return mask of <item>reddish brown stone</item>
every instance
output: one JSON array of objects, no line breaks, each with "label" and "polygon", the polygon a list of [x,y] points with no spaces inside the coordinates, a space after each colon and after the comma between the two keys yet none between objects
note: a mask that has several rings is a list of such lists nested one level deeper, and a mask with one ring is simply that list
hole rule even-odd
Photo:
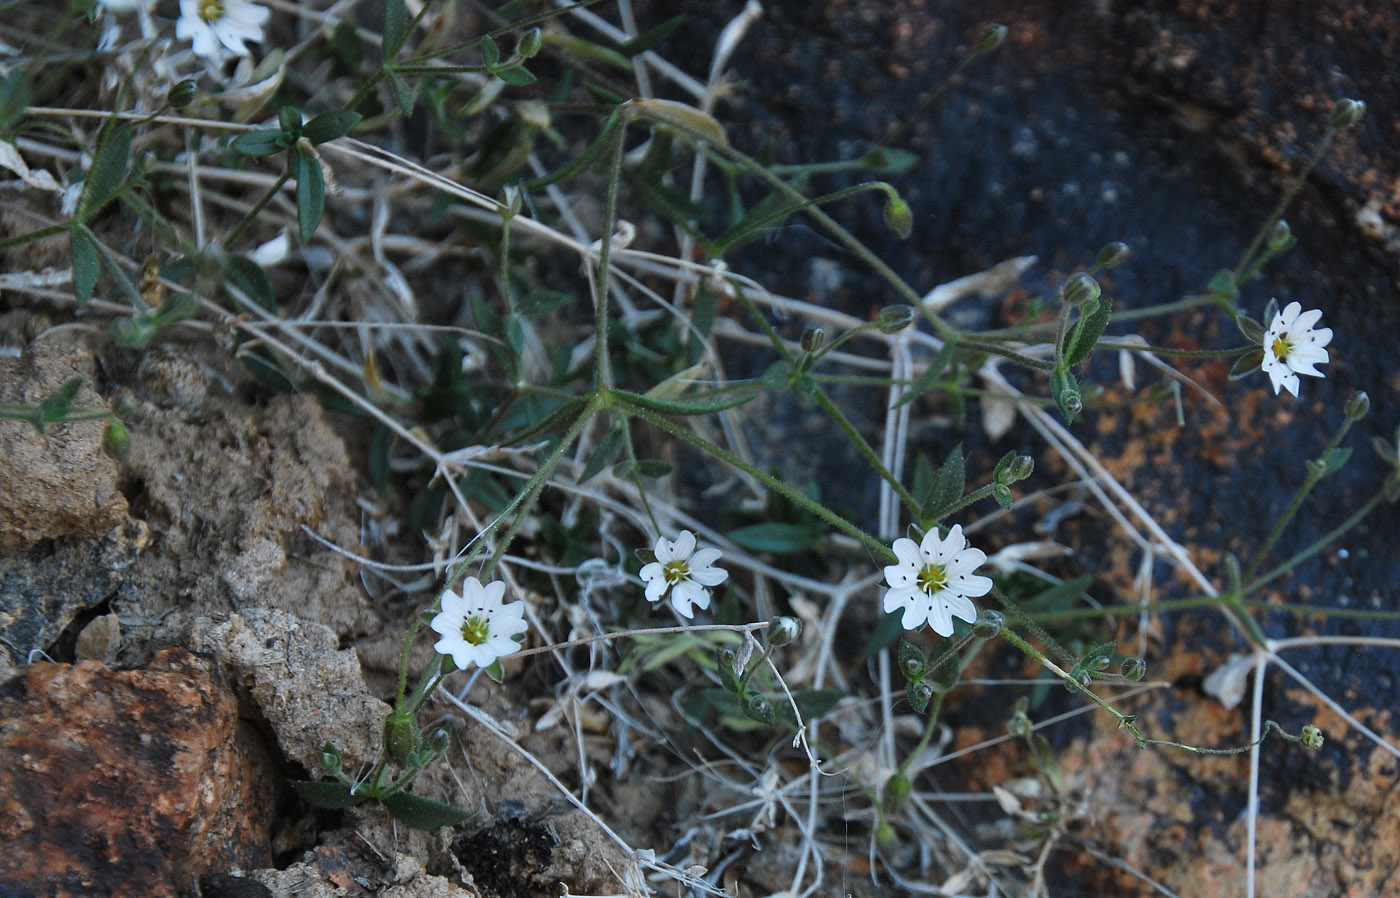
[{"label": "reddish brown stone", "polygon": [[173,896],[192,892],[192,883],[205,871],[266,864],[273,789],[259,740],[239,722],[237,700],[214,663],[176,648],[159,653],[146,670],[114,671],[93,660],[70,665],[36,664],[0,688],[0,833],[6,861],[0,865],[0,893],[57,896]]}]

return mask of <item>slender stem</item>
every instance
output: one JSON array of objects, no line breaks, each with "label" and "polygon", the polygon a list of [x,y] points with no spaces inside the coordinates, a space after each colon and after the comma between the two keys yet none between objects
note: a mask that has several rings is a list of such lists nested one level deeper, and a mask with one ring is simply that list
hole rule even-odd
[{"label": "slender stem", "polygon": [[223,241],[224,249],[231,249],[236,239],[268,204],[290,178],[290,170],[285,168],[268,190],[242,218]]},{"label": "slender stem", "polygon": [[660,415],[642,407],[628,403],[625,396],[617,395],[618,402],[626,407],[629,413],[647,421],[666,432],[746,472],[770,490],[781,495],[860,542],[877,555],[890,561],[897,560],[891,549],[882,542],[792,487],[750,464],[732,453]]},{"label": "slender stem", "polygon": [[[1246,594],[1251,594],[1313,556],[1358,524],[1384,499],[1384,493],[1378,491],[1342,523],[1328,532],[1308,547],[1292,556],[1269,572],[1250,582],[1247,575],[1244,579],[1248,582],[1242,591]],[[1352,616],[1343,609],[1317,609],[1316,613],[1339,616]],[[1375,612],[1375,619],[1386,619],[1386,612]],[[1266,605],[1270,608],[1280,608],[1285,606]],[[1356,616],[1369,616],[1369,613],[1361,613]]]},{"label": "slender stem", "polygon": [[1320,160],[1337,132],[1330,124],[1309,159],[1266,218],[1238,263],[1233,273],[1233,277],[1236,284],[1242,283],[1247,268],[1249,276],[1253,274],[1260,266],[1249,267],[1251,263],[1276,223],[1288,206],[1300,191],[1310,173]]},{"label": "slender stem", "polygon": [[609,390],[612,385],[612,375],[608,344],[610,268],[613,231],[616,225],[617,206],[627,121],[625,116],[620,118],[617,132],[610,140],[611,158],[608,165],[603,224],[595,284],[595,382],[599,392]]},{"label": "slender stem", "polygon": [[57,234],[68,230],[69,225],[65,223],[52,225],[12,237],[0,240],[0,251],[29,242]]}]

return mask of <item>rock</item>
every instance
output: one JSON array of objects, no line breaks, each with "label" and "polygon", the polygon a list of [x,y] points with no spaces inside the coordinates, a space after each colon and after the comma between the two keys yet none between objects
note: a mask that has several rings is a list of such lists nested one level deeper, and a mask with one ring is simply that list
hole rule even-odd
[{"label": "rock", "polygon": [[285,757],[303,765],[314,778],[319,777],[322,747],[328,740],[336,743],[349,770],[372,761],[378,749],[383,722],[390,706],[368,693],[355,651],[339,649],[336,635],[326,627],[274,609],[258,609],[217,621],[207,618],[196,619],[190,637],[192,647],[214,653],[227,664],[274,731]]},{"label": "rock", "polygon": [[61,896],[134,895],[158,897],[184,895],[205,870],[266,864],[273,796],[267,757],[259,738],[239,720],[237,700],[214,662],[174,648],[158,654],[146,670],[114,671],[93,660],[70,665],[38,663],[0,688],[0,838],[5,844],[6,864],[0,867],[0,894]]},{"label": "rock", "polygon": [[46,549],[38,548],[23,552],[0,553],[0,669],[17,667],[28,662],[31,650],[47,651],[79,613],[106,602],[126,581],[132,564],[151,543],[151,534],[144,522],[129,519],[121,526],[112,529],[99,540],[63,540]]},{"label": "rock", "polygon": [[[0,552],[31,548],[42,541],[66,537],[97,538],[122,521],[127,511],[127,501],[117,487],[117,466],[101,451],[105,420],[98,419],[50,424],[42,435],[28,422],[5,419],[0,420],[0,483],[5,484],[5,501],[0,504]],[[66,381],[81,375],[85,382],[72,403],[73,408],[105,408],[107,404],[90,386],[94,378],[91,354],[83,346],[58,337],[32,341],[18,358],[0,356],[0,403],[36,406],[52,396]]]}]

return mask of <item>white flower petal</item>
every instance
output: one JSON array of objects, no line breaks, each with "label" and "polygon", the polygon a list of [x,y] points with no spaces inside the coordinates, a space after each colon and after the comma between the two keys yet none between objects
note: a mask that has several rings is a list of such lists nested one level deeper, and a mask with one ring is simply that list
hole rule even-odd
[{"label": "white flower petal", "polygon": [[950,636],[954,633],[952,618],[946,604],[940,600],[933,600],[928,607],[927,617],[930,628],[940,635],[946,637]]},{"label": "white flower petal", "polygon": [[884,566],[885,580],[891,588],[913,587],[918,571],[912,566],[905,564]]},{"label": "white flower petal", "polygon": [[992,589],[993,582],[990,578],[980,575],[968,574],[957,576],[950,581],[951,590],[965,597],[983,597]]},{"label": "white flower petal", "polygon": [[720,558],[722,554],[720,550],[712,548],[696,549],[690,556],[689,561],[689,566],[693,570],[710,567]]},{"label": "white flower petal", "polygon": [[696,539],[693,533],[688,530],[682,530],[678,535],[674,544],[674,549],[675,557],[679,560],[688,561],[696,548]]},{"label": "white flower petal", "polygon": [[977,609],[969,599],[950,590],[946,590],[937,597],[942,601],[943,607],[952,617],[956,617],[970,623],[976,622],[978,614]]},{"label": "white flower petal", "polygon": [[906,538],[897,538],[892,545],[893,552],[901,563],[915,570],[921,567],[924,562],[920,546],[910,539]]},{"label": "white flower petal", "polygon": [[902,627],[906,630],[913,630],[929,620],[930,609],[920,601],[911,601],[904,609],[901,620]]}]

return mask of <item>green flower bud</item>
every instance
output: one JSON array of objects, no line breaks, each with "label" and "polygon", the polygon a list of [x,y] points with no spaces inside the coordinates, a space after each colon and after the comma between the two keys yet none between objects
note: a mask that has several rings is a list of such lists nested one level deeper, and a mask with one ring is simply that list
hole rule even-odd
[{"label": "green flower bud", "polygon": [[1303,726],[1300,736],[1301,745],[1310,750],[1315,750],[1321,748],[1324,743],[1324,737],[1320,729],[1312,724]]},{"label": "green flower bud", "polygon": [[886,334],[895,334],[905,329],[913,322],[915,312],[911,306],[903,304],[886,306],[879,314],[876,323],[879,330]]},{"label": "green flower bud", "polygon": [[999,634],[1004,624],[1004,616],[998,611],[991,609],[982,609],[972,627],[971,631],[974,636],[985,639],[993,638]]},{"label": "green flower bud", "polygon": [[911,789],[911,783],[905,775],[896,773],[887,780],[884,790],[885,797],[890,808],[897,808],[909,796]]},{"label": "green flower bud", "polygon": [[1082,399],[1077,390],[1067,390],[1062,397],[1063,405],[1064,410],[1071,416],[1078,415],[1083,409]]},{"label": "green flower bud", "polygon": [[745,700],[745,706],[749,714],[753,716],[767,718],[773,714],[773,710],[769,701],[762,695],[758,693],[751,693]]},{"label": "green flower bud", "polygon": [[979,52],[985,52],[999,48],[1005,41],[1008,31],[1006,26],[998,24],[991,24],[982,29],[975,42],[975,49]]},{"label": "green flower bud", "polygon": [[1366,110],[1366,104],[1362,101],[1350,99],[1341,99],[1333,107],[1330,119],[1330,124],[1333,129],[1340,130],[1345,130],[1357,124],[1364,118]]},{"label": "green flower bud", "polygon": [[884,206],[883,215],[886,226],[900,239],[906,239],[912,234],[912,214],[907,202],[898,196],[889,199]]},{"label": "green flower bud", "polygon": [[1023,708],[1017,708],[1007,723],[1006,728],[1008,735],[1017,738],[1028,738],[1033,732],[1033,726],[1028,716]]},{"label": "green flower bud", "polygon": [[876,832],[877,843],[884,847],[894,841],[895,831],[892,825],[887,822],[883,822],[878,825]]},{"label": "green flower bud", "polygon": [[184,79],[173,85],[167,92],[167,103],[172,107],[178,110],[187,108],[194,101],[197,90],[197,83],[192,79]]},{"label": "green flower bud", "polygon": [[928,705],[934,694],[934,689],[932,685],[923,681],[916,683],[911,683],[908,688],[911,699],[920,710]]},{"label": "green flower bud", "polygon": [[1009,484],[1025,479],[1034,472],[1034,459],[1027,455],[1020,455],[1012,462],[1007,473],[1005,482]]},{"label": "green flower bud", "polygon": [[1119,674],[1125,679],[1136,682],[1142,680],[1146,672],[1146,662],[1141,657],[1127,657],[1121,663],[1119,669]]},{"label": "green flower bud", "polygon": [[1294,243],[1290,225],[1284,220],[1279,218],[1272,227],[1268,239],[1268,247],[1277,253],[1287,249]]},{"label": "green flower bud", "polygon": [[102,443],[103,451],[111,458],[120,460],[126,457],[130,448],[130,436],[128,430],[122,422],[114,419],[107,424],[103,433]]},{"label": "green flower bud", "polygon": [[522,34],[516,46],[516,52],[521,58],[530,59],[537,55],[542,47],[542,33],[538,27],[534,27]]},{"label": "green flower bud", "polygon": [[1090,300],[1097,300],[1101,292],[1101,288],[1096,279],[1086,273],[1081,272],[1070,277],[1066,282],[1062,290],[1062,295],[1065,301],[1071,305],[1078,306]]},{"label": "green flower bud", "polygon": [[386,716],[383,733],[385,751],[392,761],[400,766],[406,766],[410,764],[418,744],[418,730],[413,716],[403,710],[395,710]]},{"label": "green flower bud", "polygon": [[803,332],[800,339],[800,345],[804,352],[813,353],[819,350],[825,344],[825,334],[823,329],[819,327],[810,327]]},{"label": "green flower bud", "polygon": [[1370,402],[1368,394],[1364,391],[1358,391],[1349,398],[1344,412],[1350,421],[1359,421],[1367,415],[1370,409]]},{"label": "green flower bud", "polygon": [[802,630],[801,620],[791,616],[780,616],[774,618],[770,623],[767,633],[768,643],[773,646],[780,646],[790,643],[799,636]]},{"label": "green flower bud", "polygon": [[900,663],[901,670],[908,681],[916,681],[921,679],[925,672],[925,663],[921,658],[913,656],[905,656]]},{"label": "green flower bud", "polygon": [[1101,672],[1106,670],[1111,662],[1109,657],[1100,655],[1090,660],[1088,666],[1092,671]]},{"label": "green flower bud", "polygon": [[1127,244],[1120,242],[1112,242],[1101,248],[1097,255],[1097,263],[1101,268],[1108,269],[1116,267],[1126,260],[1130,254],[1130,249]]}]

